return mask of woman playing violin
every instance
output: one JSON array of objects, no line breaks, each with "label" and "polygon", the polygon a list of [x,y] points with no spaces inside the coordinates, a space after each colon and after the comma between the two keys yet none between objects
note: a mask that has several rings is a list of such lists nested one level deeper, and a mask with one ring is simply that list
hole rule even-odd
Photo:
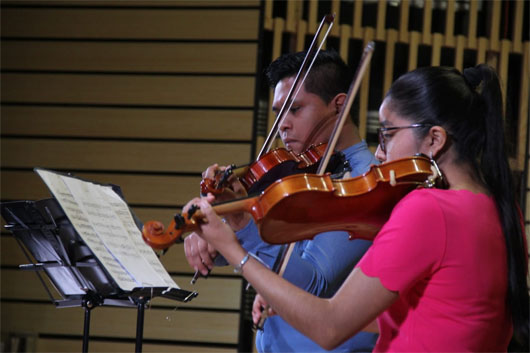
[{"label": "woman playing violin", "polygon": [[[352,80],[352,72],[335,51],[320,51],[311,71],[285,118],[279,126],[279,133],[287,148],[298,154],[304,152],[309,146],[327,142],[331,134]],[[347,232],[333,232],[316,236],[314,240],[301,241],[297,243],[285,270],[284,277],[297,286],[315,295],[329,297],[335,292],[372,242],[364,240],[349,241]],[[258,351],[307,351],[315,352],[323,349],[286,323],[279,315],[266,319],[263,329],[257,333],[256,344]],[[273,268],[282,245],[270,245],[261,240],[256,225],[248,213],[225,216],[225,220],[234,229],[241,245]],[[302,64],[305,52],[287,54],[279,58],[270,65],[267,71],[269,82],[274,91],[272,110],[277,113],[284,101],[296,74]],[[352,121],[348,118],[338,139],[336,150],[342,151],[352,167],[351,175],[356,176],[368,171],[371,164],[377,163],[373,155],[369,150],[365,141],[361,141],[356,128]],[[191,267],[207,275],[208,268],[220,262],[215,250],[194,233],[185,238],[185,250],[187,259]],[[338,347],[338,351],[371,351],[377,337],[372,333],[361,333]],[[212,177],[218,166],[214,165],[204,173],[202,177]],[[238,191],[244,190],[234,177],[232,189]]]},{"label": "woman playing violin", "polygon": [[[505,155],[501,92],[498,78],[492,69],[483,64],[460,73],[452,68],[437,67],[421,68],[401,76],[391,87],[380,108],[380,142],[376,155],[383,163],[421,153],[436,161],[444,176],[447,189],[418,189],[411,192],[400,201],[366,253],[338,291],[329,299],[319,298],[303,291],[284,280],[247,255],[230,229],[220,221],[208,202],[212,197],[190,201],[206,214],[208,223],[201,226],[198,233],[224,255],[229,262],[241,270],[243,275],[282,318],[326,349],[335,347],[376,320],[381,333],[374,351],[474,351],[506,351],[511,339],[520,344],[519,349],[528,352],[528,322],[529,302],[527,282],[527,252],[520,212],[516,204],[508,161]],[[255,305],[255,321],[260,312]]]}]

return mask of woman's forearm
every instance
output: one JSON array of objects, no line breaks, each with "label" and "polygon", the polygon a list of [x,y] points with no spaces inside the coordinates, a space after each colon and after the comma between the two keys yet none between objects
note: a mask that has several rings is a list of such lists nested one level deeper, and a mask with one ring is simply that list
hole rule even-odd
[{"label": "woman's forearm", "polygon": [[[356,269],[352,272],[336,294],[330,299],[323,299],[310,294],[290,283],[264,266],[254,258],[250,257],[242,267],[242,274],[256,290],[279,315],[292,326],[324,348],[330,349],[335,347],[365,327],[372,321],[397,298],[397,293],[391,292],[382,286],[378,278],[365,276],[360,269]],[[245,257],[247,253],[241,246],[233,233],[226,224],[222,223],[205,200],[198,200],[201,210],[207,216],[207,222],[202,224],[198,233],[213,245],[225,258],[232,266],[238,266]]]}]

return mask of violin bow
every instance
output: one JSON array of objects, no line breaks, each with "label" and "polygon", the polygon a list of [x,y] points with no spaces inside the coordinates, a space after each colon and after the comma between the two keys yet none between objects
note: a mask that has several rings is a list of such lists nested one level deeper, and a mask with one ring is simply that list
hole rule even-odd
[{"label": "violin bow", "polygon": [[[284,102],[262,147],[256,159],[260,158],[269,151],[272,144],[278,133],[278,128],[283,120],[286,113],[291,107],[294,100],[305,81],[317,56],[323,45],[333,25],[335,14],[329,14],[324,16],[315,34],[300,68],[296,76]],[[318,46],[316,46],[317,41],[325,23],[330,24]]]},{"label": "violin bow", "polygon": [[367,67],[371,60],[373,52],[375,48],[375,43],[371,40],[365,48],[353,80],[346,97],[345,102],[342,107],[339,118],[336,123],[325,151],[316,174],[319,175],[323,175],[326,169],[345,122],[349,115],[351,107],[355,98]]}]

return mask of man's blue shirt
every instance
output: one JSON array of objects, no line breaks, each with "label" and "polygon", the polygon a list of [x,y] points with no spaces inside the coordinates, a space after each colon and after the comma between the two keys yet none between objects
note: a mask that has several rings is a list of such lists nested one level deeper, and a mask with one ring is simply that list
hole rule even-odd
[{"label": "man's blue shirt", "polygon": [[[371,244],[371,242],[364,240],[350,240],[346,232],[334,231],[319,234],[312,240],[305,240],[296,243],[283,276],[289,281],[308,292],[321,297],[331,297],[338,289]],[[276,315],[266,319],[263,330],[258,331],[256,338],[256,346],[259,352],[286,352],[290,351],[305,352],[324,352],[325,350],[289,325],[280,316]],[[271,245],[261,241],[255,222],[250,222],[236,234],[241,244],[246,250],[255,254],[272,268],[282,245]],[[357,176],[367,172],[372,164],[378,163],[364,141],[342,151],[352,167],[351,176]],[[333,351],[342,352],[366,352],[372,350],[377,338],[376,334],[361,332],[338,347]]]}]

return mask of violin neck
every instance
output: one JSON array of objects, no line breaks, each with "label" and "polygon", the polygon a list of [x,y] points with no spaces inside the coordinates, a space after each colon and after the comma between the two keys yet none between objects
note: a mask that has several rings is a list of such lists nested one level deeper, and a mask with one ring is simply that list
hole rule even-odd
[{"label": "violin neck", "polygon": [[227,214],[239,212],[251,212],[252,209],[256,202],[257,196],[253,197],[249,197],[226,202],[213,205],[212,207],[217,214],[221,216]]}]

